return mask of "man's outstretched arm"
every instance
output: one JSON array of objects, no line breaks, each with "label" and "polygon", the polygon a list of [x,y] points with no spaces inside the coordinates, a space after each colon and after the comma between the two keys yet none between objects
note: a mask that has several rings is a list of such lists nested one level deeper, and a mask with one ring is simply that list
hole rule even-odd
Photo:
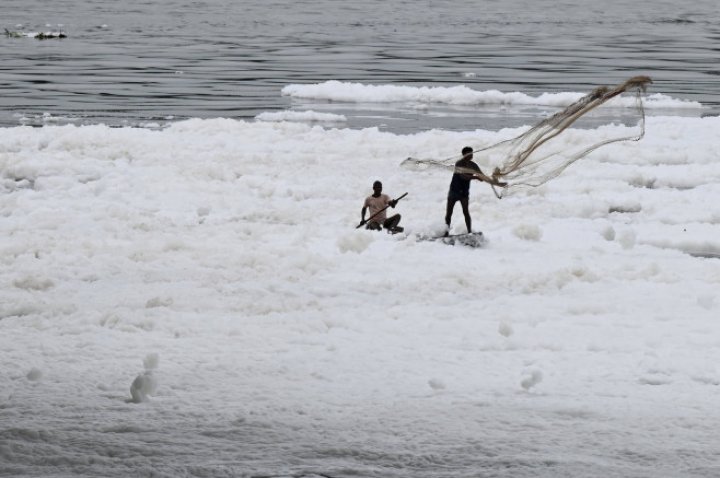
[{"label": "man's outstretched arm", "polygon": [[496,178],[492,178],[488,176],[481,172],[478,172],[474,173],[473,178],[496,186],[503,187],[507,186],[507,183],[505,182],[500,181]]}]

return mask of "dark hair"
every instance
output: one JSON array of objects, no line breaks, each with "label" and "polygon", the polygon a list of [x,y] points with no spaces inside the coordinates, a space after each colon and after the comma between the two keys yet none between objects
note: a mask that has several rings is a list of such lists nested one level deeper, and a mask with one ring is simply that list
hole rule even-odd
[{"label": "dark hair", "polygon": [[472,147],[467,146],[462,149],[462,154],[465,155],[466,155],[473,152],[473,151]]},{"label": "dark hair", "polygon": [[373,188],[375,188],[377,186],[382,186],[382,185],[381,181],[377,180],[373,183]]}]

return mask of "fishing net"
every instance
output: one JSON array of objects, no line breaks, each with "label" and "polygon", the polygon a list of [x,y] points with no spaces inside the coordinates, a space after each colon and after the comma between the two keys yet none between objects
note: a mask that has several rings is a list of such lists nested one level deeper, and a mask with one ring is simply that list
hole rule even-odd
[{"label": "fishing net", "polygon": [[[613,88],[600,87],[516,137],[487,146],[473,147],[475,160],[482,156],[484,163],[494,167],[490,176],[494,183],[493,190],[499,198],[522,188],[537,187],[556,177],[570,165],[601,146],[616,142],[641,139],[645,132],[645,117],[642,99],[647,87],[652,81],[648,76],[636,76]],[[599,139],[595,134],[584,134],[570,141],[558,139],[559,135],[582,117],[604,105],[609,108],[608,102],[624,93],[634,94],[634,98],[611,106],[616,112],[605,113],[609,117],[621,116],[631,115],[624,123],[634,123],[632,136],[627,134],[627,128],[618,128],[625,134]],[[470,171],[459,171],[455,166],[458,156],[438,160],[409,158],[400,163],[405,169],[424,170],[430,168],[440,168],[461,172],[473,173]]]}]

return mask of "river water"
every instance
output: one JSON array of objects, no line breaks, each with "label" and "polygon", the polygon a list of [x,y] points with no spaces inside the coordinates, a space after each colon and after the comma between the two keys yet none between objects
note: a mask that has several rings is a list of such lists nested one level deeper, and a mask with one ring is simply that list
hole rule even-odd
[{"label": "river water", "polygon": [[133,125],[172,121],[193,117],[251,119],[261,112],[297,108],[348,114],[348,127],[378,126],[403,132],[436,127],[461,128],[504,126],[496,114],[490,124],[474,124],[475,111],[456,109],[434,117],[377,110],[377,106],[302,104],[280,94],[282,86],[336,80],[375,84],[450,86],[464,84],[476,90],[517,91],[532,95],[548,92],[586,92],[600,84],[614,85],[640,73],[654,78],[652,91],[705,104],[704,114],[718,114],[720,107],[717,60],[720,54],[720,11],[715,0],[680,2],[657,0],[560,1],[368,0],[362,2],[251,0],[127,0],[120,2],[105,0],[3,0],[0,11],[4,29],[22,33],[63,31],[67,38],[42,40],[26,37],[1,37],[0,126],[55,123]]}]

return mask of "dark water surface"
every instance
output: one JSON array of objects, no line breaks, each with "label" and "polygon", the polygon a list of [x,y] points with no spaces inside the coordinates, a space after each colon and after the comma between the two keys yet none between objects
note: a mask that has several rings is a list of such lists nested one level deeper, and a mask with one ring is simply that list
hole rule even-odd
[{"label": "dark water surface", "polygon": [[485,125],[468,123],[476,113],[467,108],[436,116],[412,112],[377,110],[378,106],[303,103],[280,95],[281,88],[292,83],[317,83],[332,79],[365,83],[446,86],[465,84],[476,90],[518,91],[533,95],[545,92],[585,92],[600,84],[617,84],[636,74],[650,75],[655,81],[651,91],[706,104],[703,114],[717,114],[720,109],[718,90],[720,47],[720,8],[715,0],[687,2],[644,0],[568,1],[496,0],[476,1],[454,0],[281,1],[275,0],[52,0],[1,0],[0,9],[3,29],[26,32],[63,30],[68,38],[47,40],[0,36],[2,56],[0,82],[0,125],[64,123],[134,125],[196,117],[252,118],[261,112],[294,108],[348,114],[348,127],[377,125],[404,132],[434,127],[473,128]]}]

